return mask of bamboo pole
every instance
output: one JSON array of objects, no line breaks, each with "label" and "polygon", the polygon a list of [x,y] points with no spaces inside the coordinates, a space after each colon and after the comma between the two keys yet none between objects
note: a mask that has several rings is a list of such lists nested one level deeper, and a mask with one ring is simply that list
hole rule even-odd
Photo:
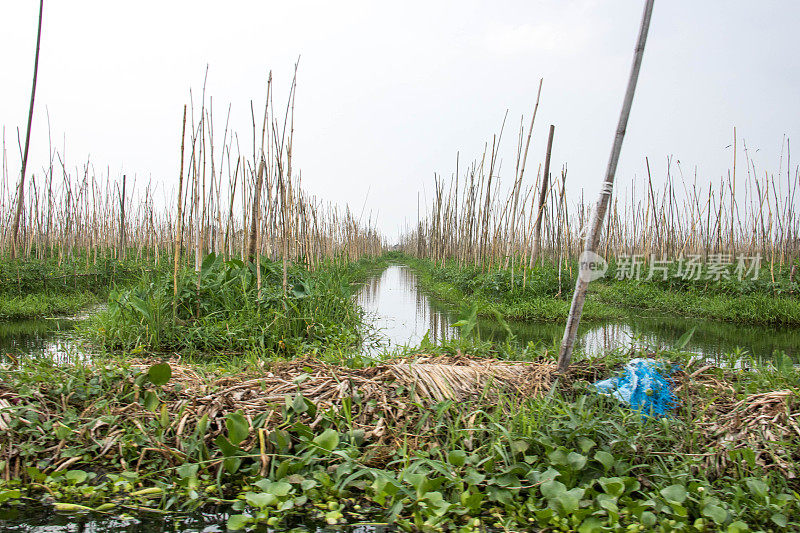
[{"label": "bamboo pole", "polygon": [[[646,0],[629,80],[605,177],[596,209],[584,244],[584,254],[593,253],[597,248],[602,230],[603,220],[612,194],[616,168],[618,162],[635,92],[652,14],[654,0]],[[582,261],[564,334],[561,345],[558,361],[559,372],[565,372],[570,362],[590,279],[587,261]]]},{"label": "bamboo pole", "polygon": [[12,232],[12,236],[11,257],[15,259],[17,250],[20,221],[24,203],[24,189],[30,143],[30,139],[32,120],[34,108],[40,50],[43,9],[43,0],[40,0],[36,49],[35,54],[34,69],[29,109],[25,142],[20,179],[18,188],[17,199],[17,203]]},{"label": "bamboo pole", "polygon": [[532,252],[530,258],[529,269],[537,261],[541,245],[541,225],[546,195],[548,191],[549,175],[549,170],[551,157],[551,153],[554,135],[554,125],[550,125],[548,140],[547,145],[545,162],[542,185],[540,193],[539,202],[534,230],[534,239]]},{"label": "bamboo pole", "polygon": [[174,245],[173,297],[173,321],[177,313],[178,273],[182,242],[182,199],[185,143],[185,130],[187,106],[184,105],[182,125],[181,154],[180,162],[179,181],[177,200],[177,223]]}]

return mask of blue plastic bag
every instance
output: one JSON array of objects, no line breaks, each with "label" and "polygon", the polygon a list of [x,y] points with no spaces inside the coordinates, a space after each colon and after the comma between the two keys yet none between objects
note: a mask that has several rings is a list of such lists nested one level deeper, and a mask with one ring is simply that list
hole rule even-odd
[{"label": "blue plastic bag", "polygon": [[626,364],[621,375],[596,382],[594,385],[599,393],[614,397],[636,410],[640,410],[642,414],[657,417],[663,416],[677,404],[672,392],[669,377],[673,369],[664,363],[651,359],[636,358]]}]

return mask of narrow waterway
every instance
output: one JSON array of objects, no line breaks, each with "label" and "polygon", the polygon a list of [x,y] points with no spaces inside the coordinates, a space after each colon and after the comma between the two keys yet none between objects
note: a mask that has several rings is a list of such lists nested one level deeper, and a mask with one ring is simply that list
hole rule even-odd
[{"label": "narrow waterway", "polygon": [[[624,320],[598,323],[581,323],[576,349],[589,354],[596,354],[616,349],[637,346],[655,349],[672,347],[689,330],[696,328],[686,348],[710,359],[723,359],[733,354],[738,358],[744,351],[758,358],[770,358],[779,350],[796,360],[800,354],[800,329],[740,325],[706,320],[662,316],[650,317],[632,315]],[[404,346],[416,346],[427,334],[429,341],[437,343],[459,335],[459,330],[451,325],[461,318],[452,310],[438,302],[420,288],[415,273],[405,265],[391,265],[380,274],[366,280],[356,298],[365,311],[367,320],[378,334],[365,348],[372,353],[395,350]],[[508,324],[518,342],[556,348],[560,342],[564,329],[563,323],[509,321]],[[494,320],[480,319],[478,323],[479,336],[484,339],[504,340],[509,333]]]}]

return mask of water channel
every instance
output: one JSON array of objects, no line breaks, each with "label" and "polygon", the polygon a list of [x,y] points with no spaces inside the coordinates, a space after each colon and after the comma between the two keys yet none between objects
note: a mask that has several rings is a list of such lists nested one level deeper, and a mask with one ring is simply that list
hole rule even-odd
[{"label": "water channel", "polygon": [[[576,349],[592,355],[633,346],[655,349],[672,347],[689,330],[696,328],[686,348],[713,360],[745,351],[756,358],[771,358],[776,351],[782,351],[795,360],[800,356],[800,329],[742,325],[680,317],[654,316],[639,316],[632,314],[622,321],[581,323]],[[427,333],[429,341],[435,343],[456,337],[459,333],[452,325],[460,318],[454,310],[437,301],[421,289],[414,271],[404,265],[390,265],[385,271],[368,279],[356,297],[366,313],[367,320],[379,331],[378,339],[367,346],[367,350],[376,353],[395,350],[405,345],[417,346]],[[525,345],[531,343],[544,347],[558,347],[564,330],[564,323],[552,323],[509,321],[508,324],[517,341]],[[504,340],[508,334],[500,324],[493,320],[483,319],[478,321],[479,335],[484,339]]]}]

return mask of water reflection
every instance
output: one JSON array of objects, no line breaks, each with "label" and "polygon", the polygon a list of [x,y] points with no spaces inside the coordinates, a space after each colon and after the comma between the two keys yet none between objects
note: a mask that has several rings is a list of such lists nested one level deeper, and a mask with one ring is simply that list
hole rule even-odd
[{"label": "water reflection", "polygon": [[455,338],[459,331],[450,325],[454,321],[446,310],[436,305],[425,292],[417,290],[417,279],[413,271],[405,266],[391,265],[380,274],[367,280],[357,296],[358,303],[366,313],[366,317],[371,326],[378,331],[378,339],[371,339],[365,348],[367,352],[374,353],[394,347],[408,345],[418,345],[427,333],[429,340],[435,342]]},{"label": "water reflection", "polygon": [[[797,359],[800,354],[800,330],[759,326],[746,326],[712,321],[674,317],[641,317],[633,315],[622,321],[599,323],[582,323],[578,333],[577,349],[590,354],[597,354],[624,347],[636,346],[657,349],[673,347],[685,332],[697,328],[686,348],[714,359],[742,350],[761,358],[771,358],[777,349]],[[372,353],[407,345],[417,346],[427,333],[430,341],[437,342],[457,336],[458,330],[450,325],[459,319],[452,311],[438,303],[418,287],[416,275],[405,265],[390,265],[383,273],[368,280],[357,296],[358,302],[366,312],[368,321],[380,332],[379,339],[364,348]],[[550,323],[510,321],[508,325],[518,341],[549,347],[557,347],[563,334],[564,323]],[[483,319],[478,322],[479,335],[485,339],[504,340],[508,333],[497,321]]]},{"label": "water reflection", "polygon": [[27,358],[47,358],[58,364],[69,364],[85,358],[85,354],[81,351],[72,333],[78,319],[66,318],[62,319],[44,319],[0,321],[0,358],[9,356],[14,357],[23,356]]},{"label": "water reflection", "polygon": [[[214,533],[227,531],[226,522],[231,513],[227,509],[217,508],[206,508],[186,514],[162,515],[140,512],[126,518],[93,514],[57,514],[50,506],[33,505],[22,508],[10,508],[0,509],[0,531],[8,532],[43,533],[98,533],[103,532],[126,533],[161,533],[167,531],[178,531],[182,533]],[[300,519],[288,530],[300,533],[328,533],[332,532],[347,533],[387,533],[396,529],[392,527],[380,524],[360,524],[331,527]],[[264,524],[250,530],[263,533],[276,531]]]}]

